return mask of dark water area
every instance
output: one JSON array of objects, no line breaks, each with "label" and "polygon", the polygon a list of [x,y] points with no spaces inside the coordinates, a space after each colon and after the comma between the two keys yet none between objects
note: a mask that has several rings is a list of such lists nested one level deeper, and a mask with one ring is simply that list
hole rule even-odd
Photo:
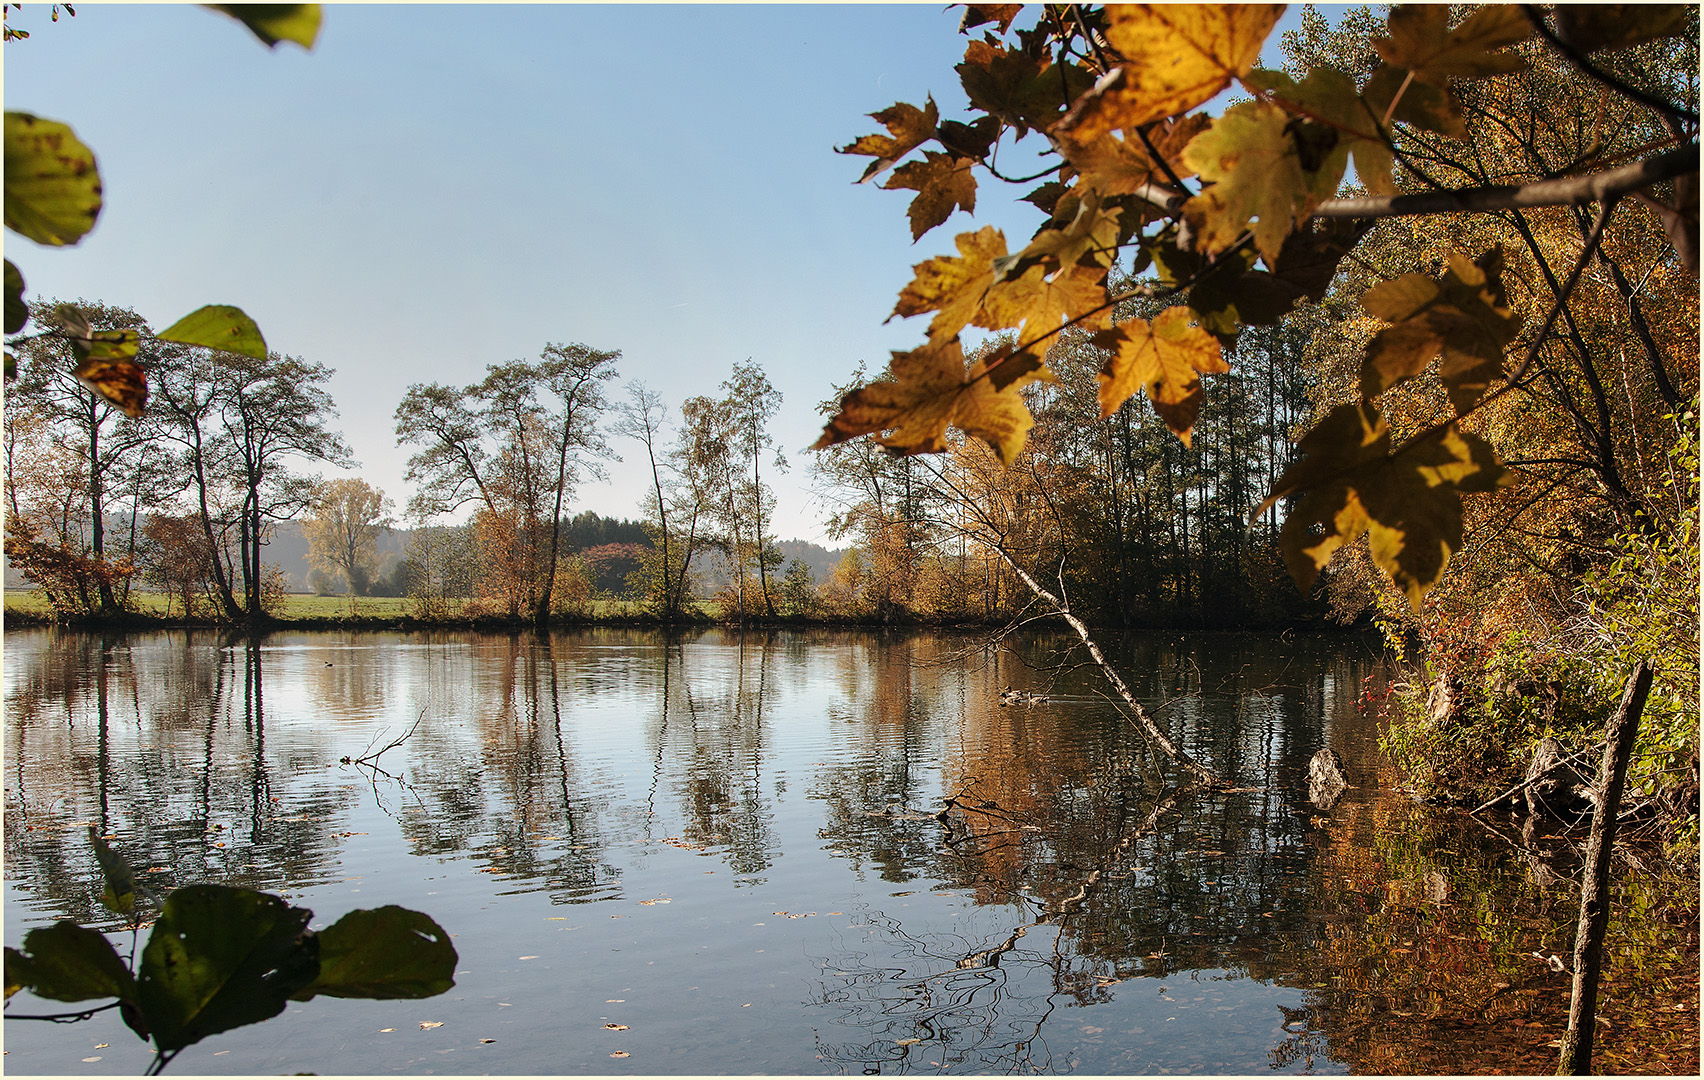
[{"label": "dark water area", "polygon": [[[1394,672],[1367,638],[1305,635],[1131,635],[1108,648],[1136,691],[1185,749],[1247,791],[1178,797],[1175,770],[1155,759],[1065,638],[1038,634],[992,649],[977,637],[830,631],[664,634],[610,629],[549,635],[284,632],[253,641],[191,631],[109,636],[28,628],[4,638],[5,944],[60,917],[104,929],[125,955],[131,936],[103,906],[88,826],[105,832],[155,892],[208,881],[278,892],[328,925],[350,909],[395,904],[426,911],[451,933],[460,958],[452,991],[418,1002],[316,999],[189,1047],[167,1074],[344,1073],[666,1074],[1550,1072],[1567,1016],[1567,978],[1545,958],[1569,958],[1578,910],[1569,843],[1413,802],[1378,753],[1380,710]],[[1697,901],[1677,906],[1635,868],[1622,868],[1599,1052],[1604,1071],[1697,1072]],[[153,1055],[110,1011],[69,1027],[11,1018],[66,1009],[22,992],[7,1007],[4,1071],[17,1074],[141,1074]],[[1328,810],[1307,801],[1306,765],[1322,746],[1342,754],[1352,788]],[[1002,706],[1007,685],[1044,699]]]}]

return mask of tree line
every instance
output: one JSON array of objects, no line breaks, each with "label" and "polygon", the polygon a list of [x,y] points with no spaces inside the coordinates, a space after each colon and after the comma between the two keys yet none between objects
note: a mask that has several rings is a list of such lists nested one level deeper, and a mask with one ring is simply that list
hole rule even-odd
[{"label": "tree line", "polygon": [[[135,311],[100,303],[69,305],[39,298],[32,304],[37,332],[12,340],[18,364],[5,417],[8,558],[62,616],[114,616],[134,609],[138,585],[166,592],[181,613],[255,625],[276,613],[286,576],[261,556],[279,522],[300,521],[321,587],[340,581],[349,594],[410,594],[424,619],[485,614],[541,624],[556,616],[582,614],[597,591],[623,591],[666,622],[692,616],[706,586],[720,613],[736,619],[808,613],[816,599],[810,569],[797,561],[788,571],[773,531],[774,493],[766,477],[788,467],[767,428],[782,400],[758,364],[737,363],[717,394],[685,400],[676,423],[660,395],[633,381],[618,401],[611,392],[620,352],[549,343],[537,359],[495,364],[473,385],[414,384],[394,411],[397,441],[414,449],[405,476],[417,487],[404,512],[414,529],[406,556],[384,577],[375,542],[398,519],[386,495],[357,477],[321,480],[307,469],[355,465],[335,422],[327,366],[270,352],[264,359],[162,340]],[[605,479],[618,437],[643,447],[652,477],[640,523],[618,523],[571,509],[582,482]],[[79,374],[67,323],[93,334],[125,332],[135,343],[135,363],[145,375],[148,407],[130,410]],[[472,507],[464,525],[442,520]]]}]

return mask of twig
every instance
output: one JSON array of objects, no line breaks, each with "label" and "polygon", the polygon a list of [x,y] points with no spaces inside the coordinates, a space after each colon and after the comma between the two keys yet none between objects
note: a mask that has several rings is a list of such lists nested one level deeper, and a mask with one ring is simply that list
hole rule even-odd
[{"label": "twig", "polygon": [[7,1020],[35,1020],[66,1024],[90,1019],[96,1014],[106,1010],[120,1007],[122,1002],[114,1001],[107,1004],[78,1012],[72,1012],[52,1014],[13,1014],[8,1012],[4,1015]]}]

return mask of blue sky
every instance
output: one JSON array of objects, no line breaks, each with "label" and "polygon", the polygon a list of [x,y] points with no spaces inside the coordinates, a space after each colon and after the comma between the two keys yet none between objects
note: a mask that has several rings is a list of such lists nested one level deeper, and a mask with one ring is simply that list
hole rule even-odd
[{"label": "blue sky", "polygon": [[[772,431],[794,466],[778,483],[777,534],[821,539],[804,449],[822,427],[815,406],[860,363],[879,371],[890,352],[920,343],[926,318],[883,324],[914,263],[944,252],[973,219],[960,213],[913,246],[904,214],[909,194],[853,184],[865,161],[832,150],[879,126],[864,114],[933,93],[945,119],[961,115],[959,11],[937,5],[329,5],[316,49],[265,48],[236,22],[196,6],[87,4],[50,25],[48,4],[29,4],[8,19],[33,36],[4,46],[5,106],[69,123],[98,156],[107,198],[97,229],[76,248],[50,251],[8,234],[6,254],[24,273],[28,294],[132,306],[159,328],[205,303],[236,303],[258,321],[272,349],[330,365],[340,427],[362,466],[354,471],[404,504],[407,449],[395,446],[391,413],[411,382],[477,382],[487,364],[535,357],[548,341],[622,350],[622,379],[643,378],[675,408],[688,396],[714,393],[736,361],[761,363],[786,399]],[[634,518],[647,477],[638,444],[619,444],[610,483],[584,485],[575,508]],[[985,180],[975,222],[1027,237],[1039,217],[996,182]]]}]

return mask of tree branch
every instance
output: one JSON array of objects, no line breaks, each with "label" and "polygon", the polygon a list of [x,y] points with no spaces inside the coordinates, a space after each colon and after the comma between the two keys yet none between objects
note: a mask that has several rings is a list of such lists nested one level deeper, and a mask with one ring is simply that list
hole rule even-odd
[{"label": "tree branch", "polygon": [[1318,204],[1312,216],[1318,218],[1377,218],[1426,214],[1478,212],[1528,207],[1581,205],[1613,198],[1663,180],[1699,170],[1699,145],[1695,142],[1645,160],[1600,173],[1520,185],[1497,185],[1479,188],[1391,196],[1330,199]]},{"label": "tree branch", "polygon": [[1695,125],[1699,123],[1699,114],[1683,107],[1656,97],[1631,86],[1594,65],[1584,55],[1562,40],[1544,21],[1544,12],[1536,5],[1523,3],[1522,7],[1537,32],[1552,48],[1565,57],[1585,74],[1607,87],[1662,114],[1686,120]]}]

